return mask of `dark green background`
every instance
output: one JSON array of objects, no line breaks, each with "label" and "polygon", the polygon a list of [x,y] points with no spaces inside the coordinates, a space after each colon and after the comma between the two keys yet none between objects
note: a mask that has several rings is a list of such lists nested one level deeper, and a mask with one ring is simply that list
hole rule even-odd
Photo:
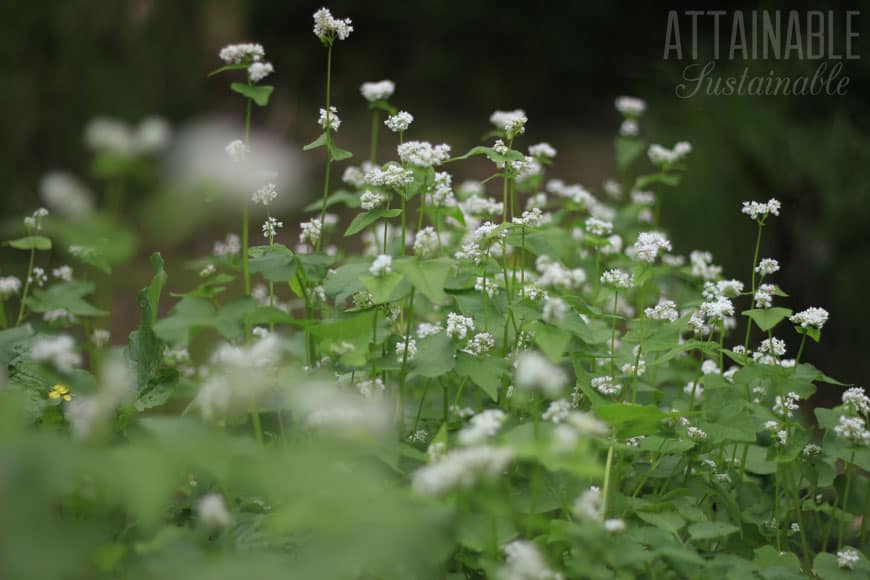
[{"label": "dark green background", "polygon": [[[344,120],[342,143],[365,152],[369,121],[357,88],[362,81],[391,78],[399,85],[394,102],[417,116],[416,137],[449,141],[458,152],[476,143],[492,109],[523,107],[529,116],[528,141],[548,140],[561,151],[553,172],[597,191],[612,171],[612,137],[620,121],[611,104],[618,94],[634,94],[649,100],[650,110],[643,122],[643,131],[665,145],[684,138],[695,145],[689,174],[679,189],[668,193],[662,216],[681,254],[695,248],[712,250],[728,275],[747,279],[754,237],[753,224],[739,213],[740,200],[777,198],[783,202],[784,214],[768,228],[762,255],[778,257],[784,269],[777,277],[797,308],[813,305],[827,307],[832,315],[821,345],[810,346],[806,357],[838,378],[862,385],[870,369],[867,299],[870,259],[868,188],[870,184],[870,90],[870,67],[866,58],[845,63],[851,83],[845,97],[699,97],[686,101],[674,97],[674,86],[685,63],[662,59],[667,10],[693,8],[692,3],[431,1],[419,2],[384,0],[377,2],[331,1],[334,14],[353,18],[356,31],[336,49],[334,97]],[[7,0],[1,9],[0,76],[2,218],[7,221],[35,208],[38,179],[47,170],[64,167],[86,177],[88,156],[81,143],[81,128],[90,117],[104,113],[133,121],[156,112],[177,123],[213,115],[241,116],[239,102],[222,81],[205,79],[222,45],[245,40],[262,42],[276,68],[276,92],[268,111],[258,112],[255,122],[301,144],[317,136],[316,111],[323,99],[325,52],[311,33],[311,15],[320,3],[283,1],[179,0],[79,0],[24,2]],[[705,8],[752,10],[760,8],[831,9],[840,21],[848,3],[717,3]],[[755,73],[808,74],[818,62],[746,62]],[[170,254],[206,248],[217,235],[203,227],[201,245],[187,239],[174,250],[146,240],[141,255],[159,248]],[[856,46],[861,55],[870,39],[870,10],[857,19],[861,34]],[[2,271],[16,269],[9,252],[3,252]],[[739,73],[744,63],[720,62],[719,66]],[[713,33],[705,29],[701,45],[708,52]]]}]

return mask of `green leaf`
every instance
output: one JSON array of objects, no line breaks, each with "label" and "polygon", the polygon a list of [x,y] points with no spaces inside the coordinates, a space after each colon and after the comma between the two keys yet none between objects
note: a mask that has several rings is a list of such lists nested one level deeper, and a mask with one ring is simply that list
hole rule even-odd
[{"label": "green leaf", "polygon": [[561,358],[571,340],[571,334],[567,331],[551,325],[542,322],[538,322],[533,325],[534,338],[536,343],[547,357],[554,362],[558,362]]},{"label": "green leaf", "polygon": [[429,260],[418,260],[414,258],[401,258],[393,261],[393,269],[404,274],[405,276],[416,289],[422,293],[432,302],[436,304],[444,304],[448,298],[444,291],[444,287],[449,273],[455,262],[449,258],[440,258]]},{"label": "green leaf", "polygon": [[687,523],[677,512],[671,511],[669,512],[654,513],[650,512],[637,512],[637,516],[641,519],[654,526],[675,534]]},{"label": "green leaf", "polygon": [[296,254],[297,263],[308,282],[313,283],[319,283],[326,275],[330,267],[334,262],[334,258],[322,253],[317,254]]},{"label": "green leaf", "polygon": [[816,343],[820,342],[821,334],[820,328],[812,327],[804,327],[800,325],[795,325],[794,327],[796,332],[799,334],[803,334],[811,338]]},{"label": "green leaf", "polygon": [[41,313],[56,310],[64,309],[77,316],[103,316],[109,313],[97,308],[84,300],[84,296],[91,294],[95,290],[94,282],[72,281],[53,285],[46,289],[35,289],[33,295],[27,299],[27,304],[32,311]]},{"label": "green leaf", "polygon": [[741,312],[742,314],[752,319],[761,330],[766,332],[774,327],[783,319],[791,315],[793,311],[791,309],[779,307],[773,307],[764,309],[752,309]]},{"label": "green leaf", "polygon": [[433,378],[445,375],[455,367],[455,351],[454,344],[446,334],[442,332],[437,334],[418,340],[418,353],[413,362],[414,366],[413,374]]},{"label": "green leaf", "polygon": [[210,302],[201,298],[193,297],[186,297],[177,303],[170,311],[166,317],[158,321],[154,326],[154,331],[157,336],[168,343],[180,346],[186,346],[189,342],[191,333],[199,328],[212,326],[214,317],[216,313]]},{"label": "green leaf", "polygon": [[402,209],[377,209],[358,214],[355,217],[345,232],[343,236],[352,236],[368,227],[380,219],[389,219],[397,217],[402,213]]},{"label": "green leaf", "polygon": [[137,329],[129,334],[126,355],[136,369],[137,384],[139,391],[143,390],[162,364],[163,357],[164,343],[155,333],[153,327],[155,316],[149,296],[150,285],[140,290],[137,296],[137,303],[140,314],[140,323]]},{"label": "green leaf", "polygon": [[390,302],[394,291],[403,279],[402,273],[394,272],[380,276],[364,275],[360,277],[361,284],[371,293],[374,304],[382,304]]},{"label": "green leaf", "polygon": [[853,580],[862,577],[866,578],[870,576],[870,563],[867,559],[860,551],[856,550],[859,556],[859,560],[856,564],[854,569],[850,570],[839,567],[837,556],[833,554],[824,552],[817,554],[813,562],[813,570],[816,575],[823,580]]},{"label": "green leaf", "polygon": [[352,157],[353,156],[352,152],[339,148],[332,140],[328,140],[328,149],[332,160],[337,161],[341,161]]},{"label": "green leaf", "polygon": [[323,283],[324,289],[327,295],[335,297],[336,301],[340,302],[357,292],[364,290],[362,283],[359,279],[368,272],[371,264],[365,263],[353,263],[340,266],[329,274],[325,279]]},{"label": "green leaf", "polygon": [[296,278],[297,262],[293,253],[282,244],[275,244],[271,246],[258,246],[249,249],[249,269],[252,274],[260,274],[269,281],[276,282],[288,282]]},{"label": "green leaf", "polygon": [[723,522],[701,522],[690,525],[688,529],[689,535],[693,540],[705,540],[723,537],[733,534],[739,531],[738,526]]},{"label": "green leaf", "polygon": [[324,131],[318,138],[303,147],[303,150],[307,151],[310,150],[325,146],[327,143],[327,135]]},{"label": "green leaf", "polygon": [[50,239],[44,236],[28,236],[4,242],[3,245],[21,250],[50,250],[52,247],[52,243]]},{"label": "green leaf", "polygon": [[257,105],[262,107],[267,105],[271,94],[275,87],[268,85],[251,85],[244,83],[234,82],[229,86],[232,90],[254,101]]},{"label": "green leaf", "polygon": [[[360,200],[359,195],[345,190],[339,190],[327,197],[326,206],[328,208],[337,204],[342,203],[350,208],[356,208],[360,207]],[[304,209],[305,212],[309,212],[319,210],[324,206],[321,198],[308,204]]]},{"label": "green leaf", "polygon": [[479,358],[464,352],[459,352],[456,356],[455,372],[461,376],[467,377],[484,391],[493,401],[497,400],[498,389],[507,370],[507,360],[491,357]]},{"label": "green leaf", "polygon": [[246,70],[250,65],[238,63],[240,64],[228,64],[212,71],[208,73],[207,77],[211,77],[223,72],[227,71],[240,70]]}]

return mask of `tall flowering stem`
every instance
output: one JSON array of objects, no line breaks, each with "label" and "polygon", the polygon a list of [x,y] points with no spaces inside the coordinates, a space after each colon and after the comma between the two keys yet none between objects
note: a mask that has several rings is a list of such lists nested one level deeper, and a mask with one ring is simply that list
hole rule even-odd
[{"label": "tall flowering stem", "polygon": [[16,327],[21,325],[24,319],[24,315],[26,310],[26,302],[31,283],[33,268],[34,268],[35,254],[35,248],[31,247],[29,254],[29,259],[27,273],[21,297],[17,319],[16,323]]},{"label": "tall flowering stem", "polygon": [[322,205],[320,218],[321,228],[321,234],[317,240],[315,251],[320,250],[325,232],[325,219],[329,190],[329,186],[332,158],[331,130],[331,119],[332,115],[331,106],[331,87],[332,55],[333,44],[330,42],[327,47],[327,65],[326,88],[326,109],[325,107],[327,121],[324,133],[326,142],[326,156],[324,182]]}]

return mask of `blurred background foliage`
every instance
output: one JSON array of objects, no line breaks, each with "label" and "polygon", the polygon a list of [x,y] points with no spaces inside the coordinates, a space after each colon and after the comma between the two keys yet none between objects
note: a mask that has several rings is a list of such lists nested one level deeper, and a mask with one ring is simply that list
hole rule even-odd
[{"label": "blurred background foliage", "polygon": [[[870,373],[870,332],[865,293],[870,281],[870,198],[870,89],[868,58],[844,63],[850,82],[846,96],[767,97],[701,96],[681,101],[673,90],[687,61],[663,60],[667,11],[697,8],[690,2],[546,2],[530,3],[382,0],[375,2],[336,0],[329,3],[335,15],[352,17],[357,31],[336,50],[333,97],[342,115],[341,144],[361,154],[366,151],[370,118],[357,89],[362,82],[390,78],[398,84],[392,102],[416,115],[414,138],[448,141],[458,153],[476,144],[487,129],[487,117],[495,108],[525,108],[530,120],[526,144],[546,139],[561,151],[550,173],[601,193],[601,183],[614,174],[612,142],[620,120],[612,105],[614,96],[629,94],[645,98],[650,106],[641,126],[644,137],[668,146],[683,138],[695,146],[685,182],[667,194],[661,217],[682,254],[696,248],[712,250],[728,275],[748,280],[755,226],[738,212],[741,200],[778,197],[785,212],[766,229],[763,256],[778,257],[784,269],[777,277],[796,309],[816,304],[832,311],[822,344],[810,348],[807,359],[841,380],[863,384]],[[200,119],[241,119],[243,105],[222,80],[205,78],[218,65],[217,50],[227,43],[249,40],[262,43],[276,68],[276,91],[269,108],[255,112],[255,129],[289,141],[293,150],[317,136],[316,113],[324,98],[325,52],[311,33],[311,14],[321,3],[226,0],[57,0],[46,3],[5,2],[0,10],[4,33],[0,38],[0,110],[3,114],[0,215],[7,229],[40,204],[37,184],[46,170],[65,169],[82,176],[100,196],[106,184],[94,179],[82,138],[83,125],[96,115],[110,115],[134,123],[151,114],[163,115],[177,128]],[[144,206],[154,193],[146,187],[128,193],[125,219],[140,235],[138,256],[115,282],[113,329],[121,337],[135,324],[134,292],[150,275],[145,257],[157,248],[170,258],[205,251],[235,225],[235,219],[219,224],[211,214],[186,209],[184,235],[168,235],[145,218]],[[717,72],[739,74],[746,65],[754,74],[811,75],[817,61],[717,62]],[[303,166],[286,193],[302,202],[316,198],[322,160],[317,154],[299,157]],[[859,2],[717,2],[715,9],[828,9],[840,16]],[[870,33],[870,14],[860,15],[857,49],[862,55]],[[19,271],[15,257],[4,251],[0,267],[6,275]],[[702,53],[710,53],[713,34],[707,26],[700,37]],[[284,215],[290,244],[297,216]],[[382,159],[392,145],[384,138]]]}]

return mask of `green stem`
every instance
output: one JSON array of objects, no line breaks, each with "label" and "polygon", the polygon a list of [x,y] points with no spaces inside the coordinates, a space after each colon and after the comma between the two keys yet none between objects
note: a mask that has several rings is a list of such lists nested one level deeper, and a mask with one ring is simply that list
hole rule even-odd
[{"label": "green stem", "polygon": [[372,115],[371,139],[370,146],[370,152],[369,159],[372,164],[376,163],[379,128],[379,111],[374,108]]},{"label": "green stem", "polygon": [[807,335],[803,333],[801,340],[798,352],[795,361],[795,371],[800,361],[805,346]]},{"label": "green stem", "polygon": [[322,205],[320,218],[321,226],[321,233],[316,245],[315,251],[319,251],[322,245],[322,241],[325,236],[325,219],[329,189],[330,172],[332,159],[331,132],[331,86],[332,54],[332,44],[328,44],[327,61],[326,98],[326,115],[327,121],[324,130],[326,138],[326,159]]},{"label": "green stem", "polygon": [[850,492],[854,469],[853,468],[855,454],[854,449],[851,453],[849,461],[846,466],[846,483],[841,506],[841,513],[838,531],[837,551],[842,549],[843,540],[845,525],[845,517],[847,504]]},{"label": "green stem", "polygon": [[20,302],[19,311],[16,323],[16,327],[21,325],[23,321],[26,308],[26,301],[31,283],[32,272],[34,267],[35,253],[35,248],[32,247],[30,251],[28,268],[25,280],[25,283]]},{"label": "green stem", "polygon": [[616,325],[616,315],[618,296],[618,291],[614,291],[613,312],[610,347],[610,356],[611,378],[615,379],[616,374],[615,371],[615,347]]},{"label": "green stem", "polygon": [[[759,220],[753,260],[751,274],[751,283],[750,308],[752,307],[756,290],[756,270],[762,235],[763,225]],[[752,319],[747,319],[747,326],[744,344],[744,348],[748,349],[749,346],[750,334],[752,323]]]},{"label": "green stem", "polygon": [[602,506],[601,515],[602,519],[606,519],[610,486],[611,474],[612,469],[615,443],[615,437],[612,433],[606,460],[605,471],[602,494]]}]

